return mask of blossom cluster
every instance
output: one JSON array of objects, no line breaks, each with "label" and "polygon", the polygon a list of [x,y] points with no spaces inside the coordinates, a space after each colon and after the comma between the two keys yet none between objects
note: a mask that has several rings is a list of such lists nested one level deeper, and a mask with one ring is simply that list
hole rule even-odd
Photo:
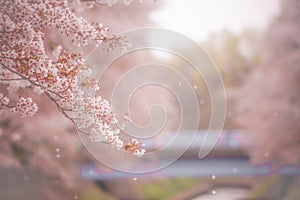
[{"label": "blossom cluster", "polygon": [[16,106],[11,109],[13,113],[17,113],[21,116],[19,117],[32,117],[38,110],[37,104],[32,101],[32,98],[27,98],[21,97],[19,101],[16,105]]},{"label": "blossom cluster", "polygon": [[131,139],[131,141],[124,145],[126,146],[124,147],[126,151],[128,151],[134,154],[134,155],[141,156],[145,153],[145,150],[140,147],[139,141],[135,139]]},{"label": "blossom cluster", "polygon": [[[110,103],[95,94],[97,84],[91,77],[91,70],[85,66],[85,62],[80,53],[69,52],[61,46],[54,47],[52,50],[45,45],[46,29],[55,29],[61,34],[69,38],[73,45],[79,47],[83,47],[92,44],[97,45],[108,44],[108,51],[119,46],[122,50],[126,42],[124,38],[111,34],[108,28],[104,27],[101,23],[90,23],[82,17],[78,15],[78,11],[76,11],[74,5],[90,8],[101,1],[86,1],[72,0],[68,1],[52,0],[45,1],[39,0],[14,0],[10,1],[0,0],[1,5],[0,10],[0,86],[6,88],[6,92],[0,93],[0,111],[4,108],[8,108],[15,114],[21,117],[32,116],[39,110],[37,104],[33,102],[32,98],[20,96],[18,100],[8,98],[10,93],[15,93],[19,90],[29,89],[39,94],[43,94],[56,104],[59,110],[64,116],[68,118],[80,129],[87,131],[92,141],[108,143],[113,147],[126,150],[137,155],[141,155],[144,151],[137,144],[135,140],[126,144],[119,137],[120,130],[117,127],[117,117],[113,112]],[[135,146],[134,150],[125,146],[128,144]],[[115,1],[104,1],[110,5],[115,4]],[[125,5],[130,2],[124,0]]]},{"label": "blossom cluster", "polygon": [[99,88],[96,81],[90,78],[91,74],[91,70],[87,68],[82,68],[76,79],[76,84],[74,88],[74,98],[73,117],[79,131],[82,132],[86,132],[88,130],[91,141],[96,142],[101,142],[106,143],[115,148],[120,150],[121,149],[133,154],[139,156],[143,155],[145,151],[140,145],[138,141],[134,139],[126,143],[119,136],[121,131],[117,125],[118,121],[116,114],[113,111],[111,106],[109,102],[101,97],[96,95],[96,93]]}]

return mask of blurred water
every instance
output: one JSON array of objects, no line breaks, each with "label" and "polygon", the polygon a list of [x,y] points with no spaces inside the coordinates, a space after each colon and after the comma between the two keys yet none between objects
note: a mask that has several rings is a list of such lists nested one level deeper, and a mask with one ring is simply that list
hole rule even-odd
[{"label": "blurred water", "polygon": [[217,188],[213,190],[208,194],[205,194],[200,196],[193,199],[191,200],[238,200],[242,199],[246,195],[248,191],[247,189],[239,188]]}]

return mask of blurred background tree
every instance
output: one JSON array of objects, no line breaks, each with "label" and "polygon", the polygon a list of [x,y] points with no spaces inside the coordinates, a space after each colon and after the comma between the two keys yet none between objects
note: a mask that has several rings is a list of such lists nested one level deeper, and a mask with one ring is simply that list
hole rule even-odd
[{"label": "blurred background tree", "polygon": [[300,128],[299,124],[300,118],[300,78],[300,41],[299,37],[300,33],[300,1],[296,0],[287,0],[283,2],[281,13],[273,22],[269,27],[264,36],[262,46],[264,50],[260,52],[262,61],[258,68],[254,69],[250,76],[245,80],[245,84],[236,95],[238,102],[238,113],[235,118],[239,124],[250,133],[246,139],[251,145],[250,154],[253,161],[258,162],[270,162],[277,165],[292,164],[300,164]]},{"label": "blurred background tree", "polygon": [[[234,95],[237,88],[239,88],[243,83],[246,76],[253,70],[259,67],[262,58],[261,53],[262,49],[261,42],[261,36],[262,34],[260,30],[250,29],[246,29],[239,33],[233,33],[228,30],[223,30],[223,31],[210,34],[207,40],[204,41],[203,45],[215,63],[219,70],[222,76],[226,90],[227,98],[227,113],[225,122],[224,129],[238,129],[241,127],[234,121],[234,116],[236,115],[236,111],[235,106],[236,104]],[[203,96],[204,92],[201,86],[197,92]],[[210,97],[206,95],[208,100]],[[203,118],[207,120],[207,117]]]},{"label": "blurred background tree", "polygon": [[[226,89],[227,99],[227,112],[224,129],[238,129],[241,127],[234,121],[234,116],[236,113],[235,104],[236,106],[235,97],[236,89],[240,87],[244,83],[244,79],[248,76],[250,72],[260,67],[262,57],[261,53],[263,49],[261,45],[262,31],[254,29],[247,29],[239,33],[234,33],[228,30],[223,30],[219,32],[211,33],[205,41],[201,43],[217,67],[222,77]],[[199,129],[207,129],[210,123],[211,111],[211,104],[210,95],[204,79],[196,72],[192,70],[189,71],[189,66],[185,65],[183,61],[172,56],[170,65],[184,74],[191,74],[192,79],[196,85],[194,90],[199,100],[199,106],[201,110],[201,118],[199,126]],[[216,74],[208,74],[207,79],[213,80],[217,78]],[[214,92],[218,93],[223,88],[214,88]]]}]

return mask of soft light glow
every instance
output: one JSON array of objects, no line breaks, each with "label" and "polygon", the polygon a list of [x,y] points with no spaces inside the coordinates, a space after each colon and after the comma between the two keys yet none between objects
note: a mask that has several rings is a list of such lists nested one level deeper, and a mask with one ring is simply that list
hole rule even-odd
[{"label": "soft light glow", "polygon": [[227,1],[221,0],[177,0],[175,1],[168,1],[164,7],[153,14],[152,18],[160,27],[169,29],[180,32],[193,39],[203,40],[212,32],[220,31],[226,29],[236,33],[246,28],[256,28],[260,29],[265,28],[272,18],[278,14],[282,0],[225,0]]}]

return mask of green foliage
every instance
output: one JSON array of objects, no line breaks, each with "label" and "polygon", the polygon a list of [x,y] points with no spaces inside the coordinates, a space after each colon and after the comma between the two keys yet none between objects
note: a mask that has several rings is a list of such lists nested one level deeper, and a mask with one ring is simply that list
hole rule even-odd
[{"label": "green foliage", "polygon": [[81,194],[79,199],[84,200],[101,200],[99,199],[108,200],[115,200],[115,198],[114,198],[108,194],[105,193],[98,188],[94,186],[90,186],[82,193],[84,194]]},{"label": "green foliage", "polygon": [[289,187],[287,192],[283,199],[284,200],[299,200],[300,196],[300,194],[299,185],[291,185],[293,186]]},{"label": "green foliage", "polygon": [[143,196],[147,199],[164,200],[169,199],[174,196],[188,189],[195,187],[198,183],[195,179],[191,178],[182,178],[178,179],[168,179],[151,182],[145,184],[140,186],[139,190]]},{"label": "green foliage", "polygon": [[204,46],[220,70],[226,86],[228,88],[233,88],[240,85],[243,81],[245,75],[254,68],[258,67],[261,61],[260,31],[254,30],[245,30],[239,34],[235,34],[225,30],[224,31],[212,34],[204,44]]},{"label": "green foliage", "polygon": [[252,199],[260,199],[264,198],[277,200],[299,200],[300,196],[299,184],[300,178],[296,177],[286,177],[275,176],[267,178],[255,187],[254,188],[247,197],[247,198]]},{"label": "green foliage", "polygon": [[270,177],[265,180],[252,190],[248,196],[249,199],[258,199],[262,197],[268,196],[268,194],[280,181],[278,177]]}]

